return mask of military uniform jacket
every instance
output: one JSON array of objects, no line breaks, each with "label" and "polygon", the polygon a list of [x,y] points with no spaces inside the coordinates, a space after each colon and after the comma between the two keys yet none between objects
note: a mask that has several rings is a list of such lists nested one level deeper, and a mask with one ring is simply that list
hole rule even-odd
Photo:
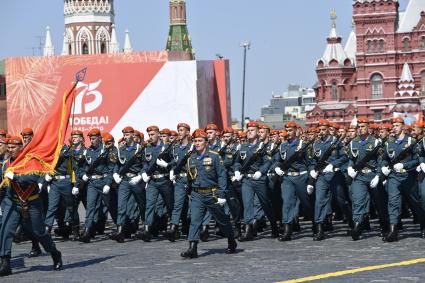
[{"label": "military uniform jacket", "polygon": [[68,145],[64,145],[61,150],[58,158],[58,162],[55,169],[55,175],[59,175],[63,176],[64,175],[68,175],[72,174],[73,169],[72,171],[73,164],[71,164],[71,160],[72,150]]},{"label": "military uniform jacket", "polygon": [[[360,161],[371,151],[380,144],[380,140],[372,136],[368,135],[366,139],[362,140],[361,137],[357,137],[352,140],[349,145],[348,150],[348,155],[349,159],[348,164],[349,167],[353,167],[356,163]],[[370,169],[375,172],[380,166],[382,162],[382,152],[380,153],[378,152],[374,158],[367,162],[366,168],[360,168],[363,169]]]},{"label": "military uniform jacket", "polygon": [[[277,167],[281,167],[284,162],[289,159],[295,154],[300,151],[305,151],[303,155],[290,165],[289,169],[286,169],[289,172],[300,172],[307,171],[308,167],[308,163],[307,152],[306,148],[307,142],[299,139],[295,139],[291,141],[286,141],[280,144],[279,149],[273,157],[273,166],[272,164],[273,171]],[[285,168],[280,169],[285,170]]]},{"label": "military uniform jacket", "polygon": [[236,144],[230,144],[227,148],[224,155],[224,165],[227,172],[232,172],[233,170],[233,166],[238,153],[240,149],[240,145]]},{"label": "military uniform jacket", "polygon": [[317,163],[322,157],[323,154],[327,151],[329,147],[333,146],[335,143],[335,148],[330,155],[327,160],[327,164],[332,164],[335,169],[339,168],[340,169],[347,160],[347,156],[344,153],[342,144],[337,138],[332,136],[328,136],[325,140],[319,139],[313,143],[313,157],[310,162],[309,167],[310,170],[314,169]]},{"label": "military uniform jacket", "polygon": [[[115,161],[113,156],[108,152],[105,159],[103,159],[100,163],[94,170],[93,175],[102,175],[104,180],[106,184],[112,184],[112,176],[115,165]],[[103,143],[102,143],[97,147],[90,146],[84,151],[84,155],[86,162],[84,170],[84,175],[90,167],[92,163],[96,161],[102,153],[106,150]]]},{"label": "military uniform jacket", "polygon": [[[384,158],[381,166],[387,166],[393,160],[406,148],[415,143],[414,139],[406,135],[400,140],[394,138],[390,138],[386,141],[384,149]],[[407,171],[412,171],[416,169],[417,165],[419,165],[419,160],[417,150],[417,148],[411,148],[408,156],[399,163],[403,163],[403,168],[406,172],[398,173],[390,172],[390,176],[394,174],[399,175],[405,174]]]},{"label": "military uniform jacket", "polygon": [[[173,148],[172,153],[174,162],[173,163],[173,168],[172,166],[173,170],[179,162],[183,159],[188,152],[192,146],[192,142],[187,142],[189,143],[185,145],[179,144],[181,145],[175,145]],[[187,173],[187,169],[186,166],[183,166],[180,171],[179,174],[183,173]],[[179,179],[182,177],[178,176],[177,175],[177,179]]]},{"label": "military uniform jacket", "polygon": [[190,186],[192,189],[201,188],[218,188],[218,193],[220,198],[225,198],[226,194],[227,186],[227,175],[223,163],[222,159],[219,154],[213,151],[206,149],[203,154],[197,153],[199,152],[194,152],[188,160],[187,164],[187,168],[189,175],[190,182]]},{"label": "military uniform jacket", "polygon": [[72,166],[76,176],[76,186],[78,186],[81,179],[85,172],[86,161],[84,153],[86,149],[83,145],[78,148],[79,149],[75,148],[71,151],[71,154]]},{"label": "military uniform jacket", "polygon": [[[234,165],[234,171],[240,171],[244,163],[251,158],[258,149],[260,144],[260,141],[255,144],[241,144],[241,146],[239,154],[236,158]],[[265,180],[267,176],[266,175],[272,163],[271,157],[265,151],[255,162],[249,169],[246,173],[250,174],[254,174],[256,171],[260,171],[262,174],[260,180]]]},{"label": "military uniform jacket", "polygon": [[162,140],[158,145],[154,145],[150,144],[146,146],[145,150],[143,166],[142,173],[145,173],[155,169],[154,173],[152,174],[168,174],[170,170],[174,165],[174,161],[172,155],[171,153],[170,156],[166,156],[164,159],[168,164],[167,168],[164,168],[157,166],[156,161],[160,153],[164,151],[169,145],[170,144],[164,144]]},{"label": "military uniform jacket", "polygon": [[[117,161],[115,166],[114,169],[114,173],[119,173],[122,167],[126,165],[129,160],[132,159],[135,154],[137,154],[136,161],[130,167],[128,171],[122,173],[127,174],[132,174],[137,175],[137,174],[141,175],[141,172],[143,168],[143,160],[144,152],[142,147],[138,144],[134,143],[133,145],[129,146],[125,145],[118,148],[116,151],[117,156],[116,157]],[[120,177],[124,177],[126,176],[122,176]]]}]

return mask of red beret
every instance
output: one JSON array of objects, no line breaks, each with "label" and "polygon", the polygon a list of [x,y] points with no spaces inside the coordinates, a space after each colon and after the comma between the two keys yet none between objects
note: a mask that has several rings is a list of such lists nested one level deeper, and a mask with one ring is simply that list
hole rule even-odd
[{"label": "red beret", "polygon": [[425,125],[424,122],[425,121],[419,120],[414,122],[413,121],[412,126],[422,128],[424,128]]},{"label": "red beret", "polygon": [[92,129],[91,129],[87,135],[87,136],[91,137],[92,136],[101,136],[101,132],[98,128],[94,128]]},{"label": "red beret", "polygon": [[223,130],[223,134],[228,133],[233,134],[234,133],[234,129],[230,127],[228,127]]},{"label": "red beret", "polygon": [[285,128],[289,128],[292,127],[296,128],[297,127],[297,123],[293,121],[290,121],[285,124]]},{"label": "red beret", "polygon": [[285,130],[281,130],[279,133],[280,136],[284,137],[288,136],[288,134]]},{"label": "red beret", "polygon": [[160,132],[160,134],[167,135],[171,135],[171,133],[170,129],[166,128],[162,129]]},{"label": "red beret", "polygon": [[238,133],[238,137],[241,138],[247,138],[247,133],[245,132],[241,131]]},{"label": "red beret", "polygon": [[0,143],[7,144],[7,140],[9,139],[1,137],[0,138]]},{"label": "red beret", "polygon": [[400,117],[394,117],[396,118],[392,118],[391,121],[392,124],[396,123],[400,123],[404,124],[404,119]]},{"label": "red beret", "polygon": [[307,132],[310,133],[317,133],[318,131],[318,129],[314,127],[311,127],[307,129]]},{"label": "red beret", "polygon": [[320,119],[318,125],[319,126],[328,126],[328,127],[330,126],[330,122],[326,119]]},{"label": "red beret", "polygon": [[30,128],[24,128],[21,132],[21,136],[29,135],[33,135],[33,130]]},{"label": "red beret", "polygon": [[387,123],[383,124],[382,123],[379,127],[379,129],[385,129],[389,131],[392,129],[392,125]]},{"label": "red beret", "polygon": [[358,118],[357,117],[357,121],[358,125],[360,123],[368,123],[370,122],[368,118],[363,116]]},{"label": "red beret", "polygon": [[74,130],[71,132],[71,136],[83,136],[83,132],[79,130]]},{"label": "red beret", "polygon": [[125,133],[134,133],[135,132],[133,127],[128,126],[126,127],[122,130],[123,135]]},{"label": "red beret", "polygon": [[379,125],[374,123],[373,123],[371,124],[370,124],[369,128],[374,129],[379,129]]},{"label": "red beret", "polygon": [[137,130],[134,130],[134,136],[136,136],[141,137],[141,133]]},{"label": "red beret", "polygon": [[218,130],[218,126],[214,124],[209,124],[205,127],[205,131],[210,130]]},{"label": "red beret", "polygon": [[178,136],[178,133],[176,131],[172,130],[170,132],[171,136]]},{"label": "red beret", "polygon": [[198,138],[203,137],[201,138],[207,139],[208,137],[206,132],[202,129],[196,129],[193,133],[193,135],[192,133],[193,138]]},{"label": "red beret", "polygon": [[105,143],[108,142],[112,142],[114,141],[114,137],[109,133],[104,133],[103,136],[103,140]]},{"label": "red beret", "polygon": [[260,128],[259,126],[260,129],[265,129],[270,131],[271,130],[270,126],[269,126],[265,124],[260,124]]},{"label": "red beret", "polygon": [[159,130],[158,126],[154,125],[147,127],[147,131],[146,129],[147,132],[155,131],[159,131]]},{"label": "red beret", "polygon": [[8,139],[7,143],[9,144],[22,145],[23,143],[22,138],[18,136],[12,136],[12,137]]},{"label": "red beret", "polygon": [[190,132],[190,126],[186,123],[180,123],[177,125],[177,129],[180,129],[178,128],[183,127],[189,130]]},{"label": "red beret", "polygon": [[270,135],[273,135],[271,136],[275,135],[279,135],[279,130],[273,129],[272,131],[271,129]]},{"label": "red beret", "polygon": [[0,129],[0,135],[6,135],[7,133],[8,132],[4,129]]},{"label": "red beret", "polygon": [[252,121],[247,123],[247,127],[255,127],[260,128],[260,126],[258,122]]}]

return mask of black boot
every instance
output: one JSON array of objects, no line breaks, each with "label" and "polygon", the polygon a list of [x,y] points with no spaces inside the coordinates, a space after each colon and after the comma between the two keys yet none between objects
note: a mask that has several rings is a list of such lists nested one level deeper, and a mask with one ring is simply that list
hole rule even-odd
[{"label": "black boot", "polygon": [[42,253],[41,249],[37,240],[33,239],[32,242],[32,246],[31,250],[28,255],[29,258],[36,257],[40,256]]},{"label": "black boot", "polygon": [[60,251],[56,251],[51,253],[51,256],[53,260],[53,266],[54,270],[58,270],[62,269],[63,264],[62,261],[62,256]]},{"label": "black boot", "polygon": [[362,225],[362,229],[364,229],[366,231],[371,231],[370,218],[368,215],[366,215],[363,221]]},{"label": "black boot", "polygon": [[255,219],[254,220],[252,226],[252,231],[253,237],[257,237],[258,230],[260,225],[259,224],[259,220]]},{"label": "black boot", "polygon": [[8,275],[12,274],[11,266],[10,261],[10,256],[3,256],[2,258],[1,256],[0,273],[0,277],[4,276],[8,276]]},{"label": "black boot", "polygon": [[177,239],[179,238],[179,232],[178,225],[172,224],[169,230],[167,230],[166,236],[167,234],[167,238],[170,242],[174,242]]},{"label": "black boot", "polygon": [[297,218],[296,218],[292,225],[292,230],[296,232],[300,232],[301,231],[301,227],[299,223],[299,219]]},{"label": "black boot", "polygon": [[144,231],[139,232],[136,236],[138,238],[144,241],[145,242],[150,242],[152,238],[151,229],[151,227],[147,225],[145,225],[145,227]]},{"label": "black boot", "polygon": [[202,230],[200,234],[200,238],[202,242],[207,242],[209,237],[209,225],[204,225],[202,228]]},{"label": "black boot", "polygon": [[279,236],[279,229],[276,222],[271,222],[271,238],[278,238]]},{"label": "black boot", "polygon": [[111,234],[110,237],[110,239],[117,241],[119,243],[124,243],[124,240],[125,238],[123,226],[119,225],[118,227],[117,225],[117,230],[116,232]]},{"label": "black boot", "polygon": [[241,225],[242,224],[239,223],[235,224],[234,235],[234,237],[238,239],[241,235],[242,234],[241,231]]},{"label": "black boot", "polygon": [[90,243],[91,239],[91,229],[85,228],[84,234],[79,237],[78,241],[85,243]]},{"label": "black boot", "polygon": [[314,236],[313,240],[316,241],[320,241],[325,239],[324,231],[323,228],[323,224],[321,223],[317,224],[316,225],[316,231],[317,231],[315,235]]},{"label": "black boot", "polygon": [[326,217],[324,225],[324,231],[333,231],[332,215],[330,215]]},{"label": "black boot", "polygon": [[232,236],[228,238],[228,248],[227,246],[226,254],[232,254],[236,253],[237,243],[234,237]]},{"label": "black boot", "polygon": [[79,229],[80,229],[79,225],[76,225],[72,226],[72,236],[71,240],[73,241],[77,241],[80,235],[79,233],[80,233]]},{"label": "black boot", "polygon": [[246,232],[242,235],[241,236],[239,240],[240,242],[247,241],[252,241],[254,239],[253,232],[253,225],[251,224],[246,224],[245,231]]},{"label": "black boot", "polygon": [[184,258],[196,258],[198,257],[197,250],[197,242],[195,241],[190,241],[189,244],[190,244],[189,248],[185,251],[181,253],[181,256]]},{"label": "black boot", "polygon": [[354,226],[351,232],[351,236],[354,241],[360,240],[359,239],[362,231],[362,227],[361,223],[357,222],[356,223],[355,221]]},{"label": "black boot", "polygon": [[52,228],[53,227],[47,226],[46,225],[45,229],[48,235],[51,236]]},{"label": "black boot", "polygon": [[388,242],[393,242],[398,241],[398,234],[397,225],[391,224],[390,226],[390,230],[388,234],[384,237],[382,239],[383,241]]},{"label": "black boot", "polygon": [[221,237],[225,237],[225,235],[220,228],[219,225],[216,225],[215,230],[215,235]]},{"label": "black boot", "polygon": [[277,239],[280,241],[289,241],[291,240],[292,230],[293,225],[291,224],[284,224],[283,235]]}]

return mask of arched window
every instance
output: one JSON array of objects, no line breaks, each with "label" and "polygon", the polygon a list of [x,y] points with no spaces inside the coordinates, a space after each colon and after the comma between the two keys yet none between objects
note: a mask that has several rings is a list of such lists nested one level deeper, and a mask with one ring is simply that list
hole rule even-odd
[{"label": "arched window", "polygon": [[383,39],[379,40],[379,50],[380,52],[384,52],[385,50],[385,43]]},{"label": "arched window", "polygon": [[410,49],[410,45],[409,40],[408,38],[404,38],[403,41],[403,51],[409,51]]},{"label": "arched window", "polygon": [[373,44],[372,46],[372,41],[368,40],[370,41],[367,41],[367,52],[370,53],[372,52],[372,48]]},{"label": "arched window", "polygon": [[85,43],[83,43],[82,48],[82,54],[89,54],[89,49],[87,44]]},{"label": "arched window", "polygon": [[332,85],[332,100],[337,100],[338,98],[338,87],[336,82],[333,82]]},{"label": "arched window", "polygon": [[105,43],[101,43],[101,51],[100,49],[101,54],[105,54],[106,52],[106,47]]},{"label": "arched window", "polygon": [[423,37],[422,37],[421,41],[421,45],[422,49],[425,49],[425,36]]},{"label": "arched window", "polygon": [[425,96],[425,72],[424,70],[421,74],[421,95]]},{"label": "arched window", "polygon": [[372,93],[372,98],[379,98],[383,97],[383,79],[381,75],[379,74],[374,74],[371,79]]}]

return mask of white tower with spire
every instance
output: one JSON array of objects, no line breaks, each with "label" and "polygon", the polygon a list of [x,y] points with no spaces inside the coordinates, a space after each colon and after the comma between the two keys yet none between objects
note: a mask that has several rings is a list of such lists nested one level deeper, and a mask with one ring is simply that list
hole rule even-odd
[{"label": "white tower with spire", "polygon": [[123,49],[124,53],[129,53],[133,52],[133,49],[131,43],[128,29],[126,29],[125,32],[124,51]]},{"label": "white tower with spire", "polygon": [[408,62],[404,63],[402,72],[401,77],[400,77],[397,91],[395,92],[395,96],[401,96],[399,97],[406,96],[417,96],[420,94],[419,93],[415,88],[414,80],[411,72],[409,64],[407,63]]},{"label": "white tower with spire", "polygon": [[48,25],[46,28],[46,32],[45,43],[43,53],[44,56],[54,56],[54,47],[52,41],[50,30],[50,28]]},{"label": "white tower with spire", "polygon": [[112,54],[119,53],[119,44],[117,38],[115,27],[115,25],[112,25],[112,30],[110,43],[109,48],[109,53],[114,53]]}]

